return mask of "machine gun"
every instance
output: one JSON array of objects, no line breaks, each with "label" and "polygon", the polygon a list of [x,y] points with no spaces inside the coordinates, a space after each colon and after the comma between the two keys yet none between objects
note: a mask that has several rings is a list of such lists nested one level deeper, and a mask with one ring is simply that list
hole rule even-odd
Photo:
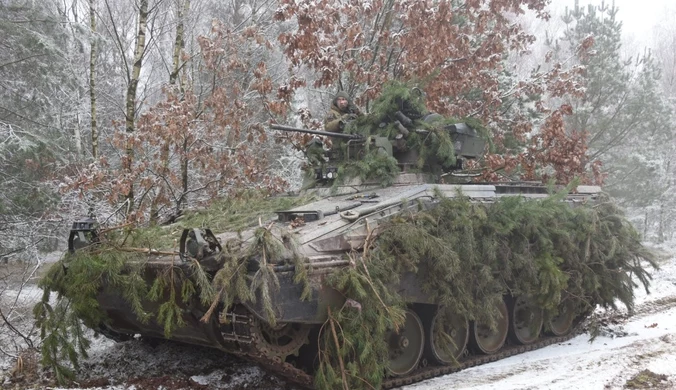
[{"label": "machine gun", "polygon": [[345,139],[360,140],[365,138],[362,135],[356,134],[351,134],[331,132],[315,130],[299,128],[283,125],[273,124],[269,127],[275,130],[279,130],[287,132],[296,132],[312,134]]},{"label": "machine gun", "polygon": [[[476,131],[465,123],[457,123],[444,126],[449,133],[454,144],[456,156],[460,158],[473,159],[479,157],[483,152],[485,141],[478,136]],[[363,142],[367,138],[359,134],[348,134],[306,129],[276,124],[272,124],[269,128],[289,132],[298,132]],[[386,149],[392,156],[392,144],[395,149],[400,149],[401,144],[400,140],[409,134],[402,131],[395,139],[390,141],[383,137],[373,136],[376,147]],[[429,130],[420,129],[416,129],[411,132],[423,135],[429,134]],[[389,148],[386,144],[390,144]],[[379,139],[385,140],[385,142]]]},{"label": "machine gun", "polygon": [[[337,177],[338,173],[338,164],[341,162],[360,160],[365,154],[367,150],[376,150],[389,156],[393,156],[392,144],[386,137],[378,136],[371,136],[367,137],[357,134],[339,133],[307,129],[275,124],[273,124],[269,127],[274,130],[311,134],[346,140],[344,147],[334,147],[329,150],[324,150],[322,143],[312,144],[306,149],[306,154],[311,161],[311,165],[314,170],[314,180],[321,182],[331,181]],[[311,156],[315,157],[315,162]]]},{"label": "machine gun", "polygon": [[[360,160],[368,150],[377,150],[396,159],[400,168],[404,171],[418,163],[420,152],[417,148],[408,148],[406,140],[410,134],[417,134],[424,137],[432,132],[427,129],[410,129],[400,130],[393,140],[386,137],[373,135],[367,137],[357,134],[339,133],[299,128],[284,125],[272,124],[270,128],[276,130],[312,134],[347,140],[345,148],[334,148],[328,151],[321,150],[322,157],[326,157],[324,161],[319,161],[319,166],[315,166],[315,179],[319,181],[333,180],[337,175],[337,163],[343,161]],[[452,141],[457,163],[449,170],[454,171],[463,170],[463,160],[477,158],[483,154],[485,142],[473,128],[464,123],[457,123],[442,126],[443,130],[447,131]],[[428,163],[436,164],[433,159]]]},{"label": "machine gun", "polygon": [[306,129],[276,124],[271,124],[270,129],[279,130],[287,132],[297,132],[318,135],[347,140],[344,155],[341,150],[330,150],[327,156],[330,162],[339,160],[346,161],[360,159],[364,152],[368,148],[375,148],[392,157],[392,143],[386,137],[378,136],[373,136],[367,137],[357,134],[340,133]]}]

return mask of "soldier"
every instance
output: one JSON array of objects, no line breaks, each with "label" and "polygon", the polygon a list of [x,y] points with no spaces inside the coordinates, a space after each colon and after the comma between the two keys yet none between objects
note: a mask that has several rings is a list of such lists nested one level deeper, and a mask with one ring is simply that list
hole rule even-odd
[{"label": "soldier", "polygon": [[358,107],[351,102],[347,93],[342,90],[335,95],[329,112],[325,118],[324,123],[325,130],[331,132],[342,132],[347,122],[353,120],[362,115],[362,114]]}]

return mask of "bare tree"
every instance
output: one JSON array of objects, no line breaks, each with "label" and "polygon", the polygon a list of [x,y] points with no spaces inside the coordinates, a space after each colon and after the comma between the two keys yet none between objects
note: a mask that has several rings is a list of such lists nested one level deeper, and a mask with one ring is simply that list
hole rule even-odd
[{"label": "bare tree", "polygon": [[90,60],[89,64],[90,68],[89,75],[90,103],[90,114],[92,149],[92,157],[96,160],[99,156],[99,134],[97,126],[96,103],[96,59],[97,55],[96,26],[96,0],[89,0],[90,31],[91,35],[90,42]]}]

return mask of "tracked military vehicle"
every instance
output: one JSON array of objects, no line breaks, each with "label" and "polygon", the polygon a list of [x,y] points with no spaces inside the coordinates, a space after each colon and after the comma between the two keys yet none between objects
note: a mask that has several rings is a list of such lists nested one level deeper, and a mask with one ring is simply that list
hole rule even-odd
[{"label": "tracked military vehicle", "polygon": [[[510,283],[499,284],[481,306],[488,314],[470,310],[448,310],[450,293],[435,291],[425,279],[438,278],[431,286],[451,287],[480,285],[482,276],[499,278],[505,263],[510,261],[511,243],[504,241],[491,269],[477,266],[483,259],[455,259],[459,268],[483,270],[472,281],[458,282],[434,273],[431,262],[440,260],[432,252],[420,255],[415,266],[381,283],[369,270],[372,253],[386,245],[378,240],[395,220],[438,209],[443,202],[459,198],[480,215],[505,199],[520,198],[527,204],[551,199],[552,189],[534,182],[475,183],[463,176],[460,183],[449,183],[453,173],[462,169],[462,161],[481,156],[485,143],[470,126],[462,123],[443,126],[453,144],[455,161],[439,171],[412,168],[421,156],[401,145],[403,136],[375,137],[350,134],[314,134],[347,139],[343,157],[359,159],[371,150],[397,160],[400,170],[385,188],[376,178],[345,178],[338,182],[341,171],[328,156],[320,164],[309,169],[316,185],[302,191],[309,201],[301,206],[281,210],[240,232],[221,232],[202,227],[182,229],[177,248],[152,248],[128,261],[136,264],[147,287],[171,273],[184,275],[161,284],[152,298],[143,294],[135,301],[108,277],[103,280],[95,295],[102,315],[84,322],[111,338],[122,340],[137,335],[211,347],[247,358],[301,386],[351,388],[355,367],[365,364],[357,353],[382,348],[376,367],[384,368],[383,373],[367,373],[376,379],[360,378],[355,383],[386,388],[400,386],[558,342],[571,337],[575,327],[594,304],[614,297],[601,297],[591,286],[584,297],[565,294],[575,284],[586,285],[578,269],[565,269],[563,260],[540,249],[536,270],[530,277],[526,271],[514,272],[513,279],[532,277],[530,284],[548,292],[529,294]],[[377,332],[375,322],[360,316],[368,310],[365,296],[375,296],[386,307],[386,289],[397,296],[399,313],[384,332]],[[74,224],[69,247],[75,253],[97,247],[103,238],[90,218]],[[600,187],[579,185],[571,193],[559,194],[555,201],[572,210],[600,203],[603,196]],[[349,339],[348,324],[340,322],[336,313],[347,310],[365,326],[373,326],[373,334],[381,338],[372,343]],[[602,246],[589,234],[578,236],[562,234],[551,241],[566,240],[570,250],[591,255]],[[347,270],[358,271],[366,291],[361,300],[333,276]],[[167,315],[158,315],[169,301],[178,307],[169,333]],[[526,232],[525,249],[518,256],[544,246]],[[388,253],[404,258],[412,255],[389,240]],[[621,264],[608,264],[605,269],[611,274],[633,272]],[[406,131],[429,136],[430,128],[416,129],[412,121]],[[203,300],[207,282],[220,291]],[[638,250],[627,252],[632,259],[640,259],[644,254]],[[468,292],[478,302],[489,293]],[[441,237],[429,245],[442,245],[452,237]],[[314,132],[275,125],[277,130]],[[628,275],[621,283],[633,286]],[[465,224],[448,220],[449,226]],[[548,286],[542,287],[537,280],[547,281]],[[140,307],[149,317],[139,315]],[[336,367],[326,372],[326,364]],[[555,290],[548,284],[561,284]],[[233,252],[233,247],[247,249]]]}]

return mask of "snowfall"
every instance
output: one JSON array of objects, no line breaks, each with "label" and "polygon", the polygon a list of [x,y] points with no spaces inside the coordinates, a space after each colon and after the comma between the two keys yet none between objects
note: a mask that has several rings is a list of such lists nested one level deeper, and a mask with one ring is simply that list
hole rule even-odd
[{"label": "snowfall", "polygon": [[[643,388],[676,389],[676,242],[653,247],[658,254],[660,270],[651,271],[653,279],[648,295],[642,287],[636,288],[636,303],[634,312],[630,315],[625,310],[607,311],[597,310],[596,314],[605,319],[600,335],[591,343],[589,334],[583,333],[566,342],[404,387],[405,390],[478,389],[608,389]],[[94,339],[88,358],[82,362],[78,375],[78,381],[70,387],[102,390],[237,389],[296,389],[296,387],[266,372],[255,365],[212,349],[187,346],[169,342],[150,343],[139,339],[117,343],[101,337]],[[43,379],[34,379],[29,386],[11,375],[16,368],[16,358],[4,353],[0,355],[0,387],[10,389],[67,389],[49,387]],[[25,286],[18,297],[8,289],[1,294],[3,306],[9,298],[18,306],[29,307],[40,298],[41,291],[37,287]],[[0,350],[12,345],[11,340],[0,340]]]}]

